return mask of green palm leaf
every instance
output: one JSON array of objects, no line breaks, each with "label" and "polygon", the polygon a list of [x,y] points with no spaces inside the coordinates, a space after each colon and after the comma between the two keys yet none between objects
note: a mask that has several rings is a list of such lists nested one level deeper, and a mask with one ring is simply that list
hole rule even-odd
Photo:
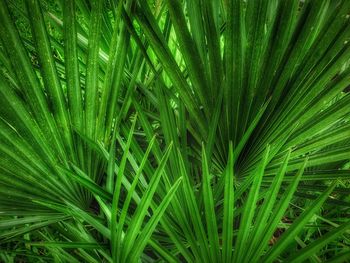
[{"label": "green palm leaf", "polygon": [[280,261],[345,262],[349,255],[349,194],[350,134],[349,129],[350,41],[350,1],[344,0],[270,0],[230,0],[220,1],[198,0],[76,0],[18,0],[2,0],[0,7],[0,261],[11,262],[268,262]]}]

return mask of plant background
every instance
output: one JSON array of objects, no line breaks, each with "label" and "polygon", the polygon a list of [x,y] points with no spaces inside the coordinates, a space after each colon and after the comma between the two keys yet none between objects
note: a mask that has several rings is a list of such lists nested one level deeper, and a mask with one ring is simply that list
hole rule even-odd
[{"label": "plant background", "polygon": [[346,262],[349,258],[349,200],[350,135],[349,114],[350,2],[346,0],[298,1],[185,0],[128,1],[76,0],[5,0],[0,2],[0,256],[2,262],[287,262]]}]

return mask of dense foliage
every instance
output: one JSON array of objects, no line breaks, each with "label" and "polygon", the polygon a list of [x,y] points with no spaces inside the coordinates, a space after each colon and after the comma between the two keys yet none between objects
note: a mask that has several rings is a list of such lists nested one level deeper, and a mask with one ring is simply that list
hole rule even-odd
[{"label": "dense foliage", "polygon": [[0,0],[0,262],[285,262],[346,262],[350,257],[350,92],[350,0],[102,0]]}]

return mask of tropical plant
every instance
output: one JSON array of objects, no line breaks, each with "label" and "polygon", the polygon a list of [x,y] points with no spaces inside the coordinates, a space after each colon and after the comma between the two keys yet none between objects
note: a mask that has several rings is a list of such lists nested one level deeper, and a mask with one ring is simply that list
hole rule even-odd
[{"label": "tropical plant", "polygon": [[323,262],[346,262],[350,257],[350,188],[350,106],[350,1],[346,0],[146,0],[1,0],[0,8],[0,262]]}]

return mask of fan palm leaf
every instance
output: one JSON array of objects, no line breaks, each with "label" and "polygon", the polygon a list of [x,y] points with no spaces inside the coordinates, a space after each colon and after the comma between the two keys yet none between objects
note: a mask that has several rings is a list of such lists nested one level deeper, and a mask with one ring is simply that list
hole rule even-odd
[{"label": "fan palm leaf", "polygon": [[151,1],[131,0],[61,0],[49,1],[27,0],[19,1],[3,0],[0,4],[0,261],[9,262],[189,262],[226,262],[325,261],[343,262],[349,256],[349,169],[350,139],[349,123],[350,47],[349,0],[284,0],[260,1],[158,0]]}]

